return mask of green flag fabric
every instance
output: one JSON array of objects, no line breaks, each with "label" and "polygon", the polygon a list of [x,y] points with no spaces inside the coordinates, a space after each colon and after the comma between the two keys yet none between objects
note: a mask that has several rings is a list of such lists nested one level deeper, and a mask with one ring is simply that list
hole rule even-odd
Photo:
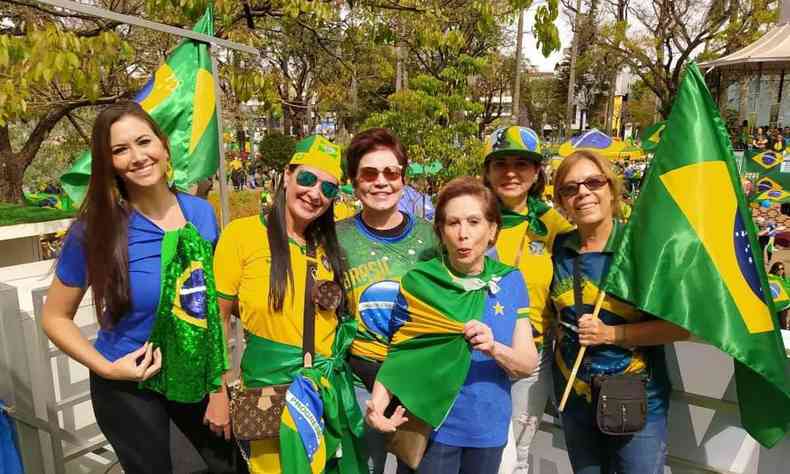
[{"label": "green flag fabric", "polygon": [[377,375],[377,379],[395,396],[410,413],[434,427],[440,426],[450,410],[467,376],[471,362],[471,349],[463,334],[464,323],[482,317],[488,292],[498,292],[497,282],[515,268],[486,257],[483,273],[474,277],[464,277],[453,274],[439,257],[418,264],[402,278],[400,291],[392,317],[404,323],[392,336],[388,354]]},{"label": "green flag fabric", "polygon": [[687,68],[652,165],[612,263],[604,290],[633,304],[646,312],[681,326],[735,358],[735,373],[742,426],[762,445],[770,447],[783,438],[790,422],[790,395],[785,370],[786,360],[755,232],[740,185],[728,134],[697,65],[691,64]]},{"label": "green flag fabric", "polygon": [[500,212],[502,220],[502,225],[505,230],[520,225],[522,222],[527,221],[529,230],[537,235],[542,236],[548,235],[548,230],[546,226],[540,218],[544,214],[550,209],[549,205],[534,196],[528,196],[527,201],[527,206],[528,210],[526,214],[521,214],[506,208],[500,205]]},{"label": "green flag fabric", "polygon": [[[214,174],[217,169],[219,157],[218,121],[216,111],[216,100],[211,58],[207,44],[185,38],[171,53],[144,87],[134,98],[152,117],[169,138],[170,156],[174,173],[174,185],[181,190],[187,190],[189,186]],[[90,171],[90,152],[84,152],[77,161],[61,178],[64,188],[76,203],[82,201],[89,181]],[[193,31],[213,36],[213,10],[210,3],[204,15],[195,26]]]}]

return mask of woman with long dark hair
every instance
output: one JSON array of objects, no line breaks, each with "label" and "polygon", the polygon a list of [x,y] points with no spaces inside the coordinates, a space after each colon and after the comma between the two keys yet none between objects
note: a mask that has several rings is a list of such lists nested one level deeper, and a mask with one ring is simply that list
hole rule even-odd
[{"label": "woman with long dark hair", "polygon": [[[91,398],[97,423],[114,449],[126,473],[172,473],[169,436],[171,419],[185,433],[213,472],[236,472],[234,445],[211,432],[221,432],[207,406],[221,382],[227,363],[211,268],[213,247],[219,231],[212,208],[206,201],[174,191],[168,184],[172,173],[167,136],[137,103],[123,102],[105,108],[97,118],[92,131],[91,181],[78,217],[68,233],[43,310],[43,329],[57,347],[90,369]],[[88,286],[91,293],[100,328],[94,347],[72,320]]]},{"label": "woman with long dark hair", "polygon": [[[310,435],[324,438],[311,449],[293,450],[282,435],[287,423],[281,424],[280,437],[251,441],[248,446],[250,471],[258,473],[302,472],[304,464],[319,463],[321,472],[338,473],[362,472],[365,461],[358,446],[363,433],[361,413],[355,401],[351,373],[345,359],[355,332],[354,318],[343,319],[339,306],[317,304],[309,287],[328,285],[336,289],[338,297],[342,294],[344,268],[335,228],[332,204],[338,193],[341,174],[339,147],[316,134],[299,141],[268,214],[235,220],[224,231],[217,247],[215,261],[221,313],[227,319],[237,301],[246,337],[246,345],[241,365],[241,376],[244,389],[290,384],[309,378],[316,397],[321,399],[322,411],[311,416],[322,429],[312,430]],[[222,408],[227,413],[229,404],[226,399]]]}]

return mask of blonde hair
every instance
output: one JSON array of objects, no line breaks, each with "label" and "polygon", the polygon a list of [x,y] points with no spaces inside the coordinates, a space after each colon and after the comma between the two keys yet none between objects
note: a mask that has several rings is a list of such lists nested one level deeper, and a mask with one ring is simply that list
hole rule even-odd
[{"label": "blonde hair", "polygon": [[598,168],[608,181],[613,198],[612,201],[612,211],[615,218],[622,219],[622,196],[623,188],[621,180],[614,172],[609,161],[598,154],[588,150],[580,150],[574,152],[563,160],[556,171],[554,179],[554,190],[553,201],[558,208],[565,210],[562,202],[562,198],[559,193],[559,189],[573,166],[583,160],[591,161]]}]

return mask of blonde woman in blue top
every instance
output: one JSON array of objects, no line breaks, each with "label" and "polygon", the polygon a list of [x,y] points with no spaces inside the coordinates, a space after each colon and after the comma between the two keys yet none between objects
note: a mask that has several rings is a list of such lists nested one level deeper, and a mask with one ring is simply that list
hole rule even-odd
[{"label": "blonde woman in blue top", "polygon": [[[606,161],[593,152],[574,152],[562,162],[555,176],[555,202],[576,226],[576,230],[557,236],[553,250],[554,273],[550,297],[558,313],[560,324],[553,370],[557,400],[561,398],[572,366],[582,345],[588,347],[566,406],[561,417],[571,464],[576,474],[663,474],[667,450],[667,417],[670,388],[664,357],[663,345],[688,338],[688,332],[682,328],[642,312],[625,302],[606,295],[597,320],[591,317],[594,301],[608,269],[621,232],[622,224],[619,220],[621,185]],[[605,435],[598,430],[591,402],[590,382],[595,374],[642,373],[648,380],[646,387],[648,402],[647,423],[642,430],[632,435],[620,436]],[[574,265],[577,261],[581,280],[583,314],[576,313],[573,287]]]}]

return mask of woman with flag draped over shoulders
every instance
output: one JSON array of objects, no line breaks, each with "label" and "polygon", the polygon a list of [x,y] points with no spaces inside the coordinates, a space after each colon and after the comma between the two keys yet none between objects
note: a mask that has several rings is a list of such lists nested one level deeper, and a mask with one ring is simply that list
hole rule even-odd
[{"label": "woman with flag draped over shoulders", "polygon": [[529,470],[528,457],[530,445],[542,418],[551,389],[551,352],[555,319],[551,305],[547,304],[549,287],[552,277],[551,249],[556,235],[573,229],[566,219],[542,200],[546,179],[542,166],[544,160],[539,139],[535,131],[524,127],[513,126],[495,130],[485,141],[484,181],[497,197],[502,218],[502,226],[496,244],[489,252],[489,256],[506,264],[517,267],[523,273],[530,297],[529,316],[540,361],[537,369],[528,377],[514,382],[512,389],[513,406],[512,421],[513,432],[504,453],[500,473],[505,474],[526,474]]},{"label": "woman with flag draped over shoulders", "polygon": [[[237,300],[247,343],[241,362],[242,382],[245,389],[291,383],[287,398],[308,395],[310,400],[296,400],[293,405],[311,410],[310,414],[292,412],[289,400],[284,409],[278,438],[251,441],[248,446],[250,471],[256,473],[319,473],[356,474],[365,471],[365,460],[359,447],[364,428],[361,414],[355,398],[351,372],[345,360],[355,333],[354,318],[343,318],[339,310],[312,303],[306,294],[308,271],[316,282],[334,284],[342,291],[343,262],[335,228],[332,205],[338,193],[338,183],[341,177],[340,148],[318,134],[299,141],[268,214],[234,220],[223,232],[214,255],[221,312],[227,320]],[[314,350],[312,368],[305,368],[303,353],[311,342]],[[306,304],[314,304],[314,321],[305,321]],[[310,332],[305,322],[313,328],[314,341],[304,339]],[[221,408],[227,418],[228,402],[226,398]],[[301,423],[296,420],[310,420],[315,423]]]},{"label": "woman with flag draped over shoulders", "polygon": [[[486,256],[486,252],[496,241],[500,220],[496,197],[476,179],[467,177],[451,180],[439,194],[436,210],[435,230],[444,248],[441,256],[419,263],[404,275],[391,322],[392,337],[387,356],[379,371],[366,415],[369,424],[380,431],[393,432],[404,422],[404,406],[408,414],[434,427],[427,449],[416,471],[421,474],[456,474],[460,473],[493,474],[498,471],[511,417],[511,380],[528,376],[537,366],[537,354],[532,337],[528,313],[529,301],[527,289],[520,271]],[[389,418],[383,414],[394,395],[401,404]],[[407,467],[399,463],[399,473],[411,472]]]},{"label": "woman with flag draped over shoulders", "polygon": [[[623,224],[618,220],[622,186],[605,159],[590,151],[578,151],[565,158],[555,176],[555,202],[578,228],[557,237],[553,250],[554,274],[550,296],[558,314],[560,323],[553,370],[556,398],[561,399],[573,364],[582,346],[588,347],[561,417],[571,464],[576,474],[663,474],[667,450],[667,418],[670,388],[664,356],[663,345],[688,338],[688,333],[685,329],[642,312],[623,301],[606,294],[597,319],[591,314],[616,248]],[[599,431],[592,403],[591,382],[594,375],[610,375],[623,373],[641,374],[646,378],[647,414],[644,428],[632,435],[607,435]]]},{"label": "woman with flag draped over shoulders", "polygon": [[[202,199],[176,192],[170,185],[173,173],[168,138],[151,117],[135,102],[120,102],[104,109],[93,124],[90,184],[78,217],[67,236],[43,310],[43,329],[57,347],[90,369],[91,402],[98,425],[114,449],[125,472],[138,474],[174,472],[170,452],[170,423],[174,422],[198,450],[211,472],[247,472],[232,442],[215,435],[211,412],[207,408],[221,386],[221,377],[228,367],[212,267],[213,247],[219,231],[212,207]],[[72,321],[88,287],[92,290],[93,301],[100,327],[94,348]]]}]

